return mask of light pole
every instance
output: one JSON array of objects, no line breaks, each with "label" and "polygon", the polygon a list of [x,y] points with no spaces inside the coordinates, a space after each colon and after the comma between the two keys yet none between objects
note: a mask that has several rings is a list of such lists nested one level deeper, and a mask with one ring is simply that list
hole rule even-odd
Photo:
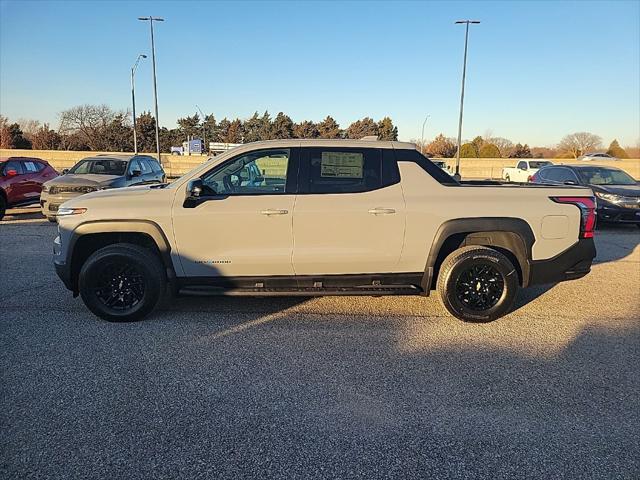
[{"label": "light pole", "polygon": [[204,114],[198,105],[196,104],[195,106],[200,113],[202,117],[203,125],[202,129],[203,131],[203,140],[205,151],[208,151],[206,140],[206,129],[205,118]]},{"label": "light pole", "polygon": [[462,79],[461,96],[460,107],[457,144],[457,151],[455,176],[458,180],[461,178],[459,168],[460,170],[460,158],[463,112],[464,95],[466,71],[467,51],[469,28],[469,24],[479,24],[481,21],[473,20],[462,20],[454,22],[457,24],[466,24],[465,41],[464,54]]},{"label": "light pole", "polygon": [[421,153],[424,153],[424,131],[426,123],[430,115],[426,115],[422,125],[421,144]]},{"label": "light pole", "polygon": [[140,59],[147,58],[147,56],[143,54],[140,54],[131,69],[131,83],[132,105],[133,128],[134,148],[134,153],[136,154],[138,153],[137,144],[136,119],[135,104],[135,89],[134,76],[138,66]]},{"label": "light pole", "polygon": [[156,143],[158,160],[162,164],[160,153],[159,132],[158,106],[157,95],[156,69],[155,52],[154,37],[153,22],[156,21],[163,22],[164,18],[148,16],[150,17],[139,17],[138,19],[142,21],[149,21],[151,38],[152,62],[153,88],[154,92],[155,116]]}]

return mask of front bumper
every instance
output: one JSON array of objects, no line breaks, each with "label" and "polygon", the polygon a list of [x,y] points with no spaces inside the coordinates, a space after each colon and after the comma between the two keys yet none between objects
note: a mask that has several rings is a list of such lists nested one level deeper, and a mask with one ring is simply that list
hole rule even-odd
[{"label": "front bumper", "polygon": [[598,199],[597,214],[597,221],[605,223],[638,224],[640,224],[640,208],[629,208],[602,201],[603,200]]},{"label": "front bumper", "polygon": [[74,192],[67,192],[55,194],[50,194],[43,191],[41,194],[40,203],[42,214],[47,217],[51,217],[56,216],[59,208],[63,203],[67,201],[82,195],[82,193]]},{"label": "front bumper", "polygon": [[530,261],[529,278],[528,286],[534,285],[555,283],[563,281],[577,279],[582,277],[589,273],[593,260],[596,255],[596,250],[593,238],[581,239],[568,249],[554,257],[549,259],[534,261]]}]

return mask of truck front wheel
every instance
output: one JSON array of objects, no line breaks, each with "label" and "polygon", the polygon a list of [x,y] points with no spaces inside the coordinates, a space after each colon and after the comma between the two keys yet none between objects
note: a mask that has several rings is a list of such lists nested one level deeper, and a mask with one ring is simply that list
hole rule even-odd
[{"label": "truck front wheel", "polygon": [[506,315],[511,310],[519,284],[517,272],[510,260],[500,252],[490,248],[478,246],[467,246],[459,249],[451,253],[444,261],[440,269],[437,285],[438,292],[445,307],[452,315],[464,321],[473,322],[489,322]]},{"label": "truck front wheel", "polygon": [[88,309],[104,320],[115,322],[126,322],[140,320],[155,308],[165,287],[165,276],[162,264],[158,256],[151,251],[135,244],[119,243],[121,244],[107,246],[96,251],[88,258],[81,268],[78,281],[80,295]]}]

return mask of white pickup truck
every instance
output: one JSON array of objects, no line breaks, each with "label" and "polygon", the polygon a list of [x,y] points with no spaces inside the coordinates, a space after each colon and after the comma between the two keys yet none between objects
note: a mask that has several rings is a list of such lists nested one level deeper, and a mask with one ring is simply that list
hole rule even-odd
[{"label": "white pickup truck", "polygon": [[54,243],[54,264],[59,277],[97,316],[110,321],[132,321],[150,314],[164,293],[261,296],[376,295],[428,295],[436,288],[448,312],[462,320],[487,322],[509,313],[519,287],[579,278],[589,273],[594,255],[595,200],[591,189],[574,186],[523,185],[480,182],[459,183],[418,152],[413,144],[396,142],[310,139],[260,142],[239,146],[214,158],[170,184],[123,188],[90,193],[61,204],[57,216],[59,234]]},{"label": "white pickup truck", "polygon": [[504,167],[502,173],[502,178],[508,182],[529,182],[530,180],[537,171],[544,166],[553,164],[549,161],[535,160],[520,160],[515,167]]}]

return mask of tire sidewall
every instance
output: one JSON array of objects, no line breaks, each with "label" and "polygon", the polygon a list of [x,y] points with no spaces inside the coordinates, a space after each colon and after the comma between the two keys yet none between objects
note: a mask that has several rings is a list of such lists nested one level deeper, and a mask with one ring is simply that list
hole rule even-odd
[{"label": "tire sidewall", "polygon": [[[80,294],[85,304],[94,314],[103,319],[114,322],[129,322],[139,320],[150,312],[157,304],[160,296],[162,281],[158,278],[157,271],[148,264],[143,257],[137,256],[137,252],[124,249],[96,252],[86,261],[81,270],[79,278],[79,286]],[[136,267],[143,277],[144,285],[144,292],[141,301],[132,309],[121,312],[109,308],[100,301],[95,294],[94,289],[101,270],[114,260],[123,261]]]},{"label": "tire sidewall", "polygon": [[[460,258],[447,272],[444,282],[444,299],[445,307],[458,318],[471,322],[489,322],[501,317],[509,312],[513,304],[518,286],[518,276],[516,270],[504,256],[486,252],[470,252],[467,256]],[[480,311],[470,309],[459,300],[456,293],[456,284],[460,276],[469,268],[478,265],[489,265],[496,269],[502,277],[504,285],[502,295],[496,304],[488,310]]]}]

